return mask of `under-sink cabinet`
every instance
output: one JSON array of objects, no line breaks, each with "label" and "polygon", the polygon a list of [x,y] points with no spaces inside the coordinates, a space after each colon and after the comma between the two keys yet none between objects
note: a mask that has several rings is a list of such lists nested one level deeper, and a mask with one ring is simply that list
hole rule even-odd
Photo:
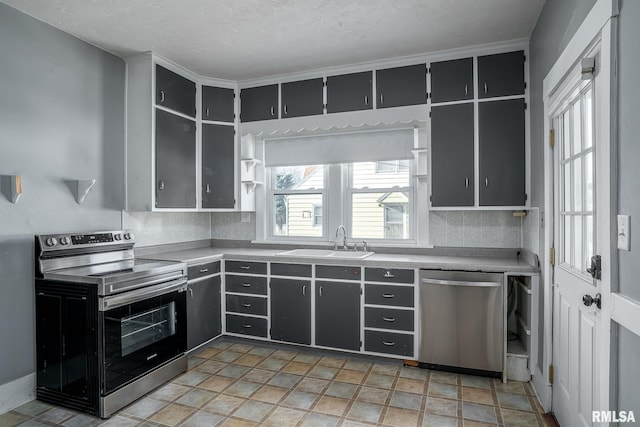
[{"label": "under-sink cabinet", "polygon": [[187,298],[187,351],[191,350],[222,334],[221,309],[221,261],[215,261],[188,267]]},{"label": "under-sink cabinet", "polygon": [[[272,340],[309,345],[311,344],[311,299],[312,291],[310,275],[312,266],[307,265],[285,264],[271,263],[270,294],[270,336]],[[309,272],[307,276],[295,278],[291,277],[274,277],[274,273],[285,276],[295,276]]]}]

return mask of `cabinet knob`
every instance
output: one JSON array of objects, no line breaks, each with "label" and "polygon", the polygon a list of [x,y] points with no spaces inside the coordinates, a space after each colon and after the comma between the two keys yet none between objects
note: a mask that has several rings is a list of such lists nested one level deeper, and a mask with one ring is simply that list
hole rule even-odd
[{"label": "cabinet knob", "polygon": [[210,184],[206,184],[205,191],[208,194],[212,193],[211,192]]},{"label": "cabinet knob", "polygon": [[161,179],[158,183],[158,189],[160,190],[164,190],[165,188],[165,182],[162,180]]}]

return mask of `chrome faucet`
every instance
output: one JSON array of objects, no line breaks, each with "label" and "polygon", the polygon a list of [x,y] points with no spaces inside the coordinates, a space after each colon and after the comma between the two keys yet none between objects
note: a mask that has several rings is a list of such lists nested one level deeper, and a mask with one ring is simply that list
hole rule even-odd
[{"label": "chrome faucet", "polygon": [[[339,225],[337,228],[336,233],[336,239],[335,243],[334,250],[338,250],[341,247],[344,250],[348,249],[347,248],[347,235],[345,227],[343,225]],[[338,244],[338,237],[340,233],[341,229],[342,231],[342,245],[340,246]]]}]

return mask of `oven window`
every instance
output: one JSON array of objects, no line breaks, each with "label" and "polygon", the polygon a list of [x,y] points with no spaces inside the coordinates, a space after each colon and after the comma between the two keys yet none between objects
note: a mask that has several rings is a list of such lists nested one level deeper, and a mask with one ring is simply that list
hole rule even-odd
[{"label": "oven window", "polygon": [[175,302],[171,302],[160,307],[149,310],[145,312],[122,318],[120,322],[121,328],[121,355],[124,357],[140,349],[147,347],[152,344],[174,335],[176,333]]}]

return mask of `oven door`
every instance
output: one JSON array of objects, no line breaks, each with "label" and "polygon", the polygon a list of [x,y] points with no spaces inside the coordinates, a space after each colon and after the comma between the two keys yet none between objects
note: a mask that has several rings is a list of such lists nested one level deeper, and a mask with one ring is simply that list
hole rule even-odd
[{"label": "oven door", "polygon": [[180,279],[100,299],[100,322],[103,333],[103,365],[101,395],[106,395],[129,383],[186,351],[186,279]]}]

